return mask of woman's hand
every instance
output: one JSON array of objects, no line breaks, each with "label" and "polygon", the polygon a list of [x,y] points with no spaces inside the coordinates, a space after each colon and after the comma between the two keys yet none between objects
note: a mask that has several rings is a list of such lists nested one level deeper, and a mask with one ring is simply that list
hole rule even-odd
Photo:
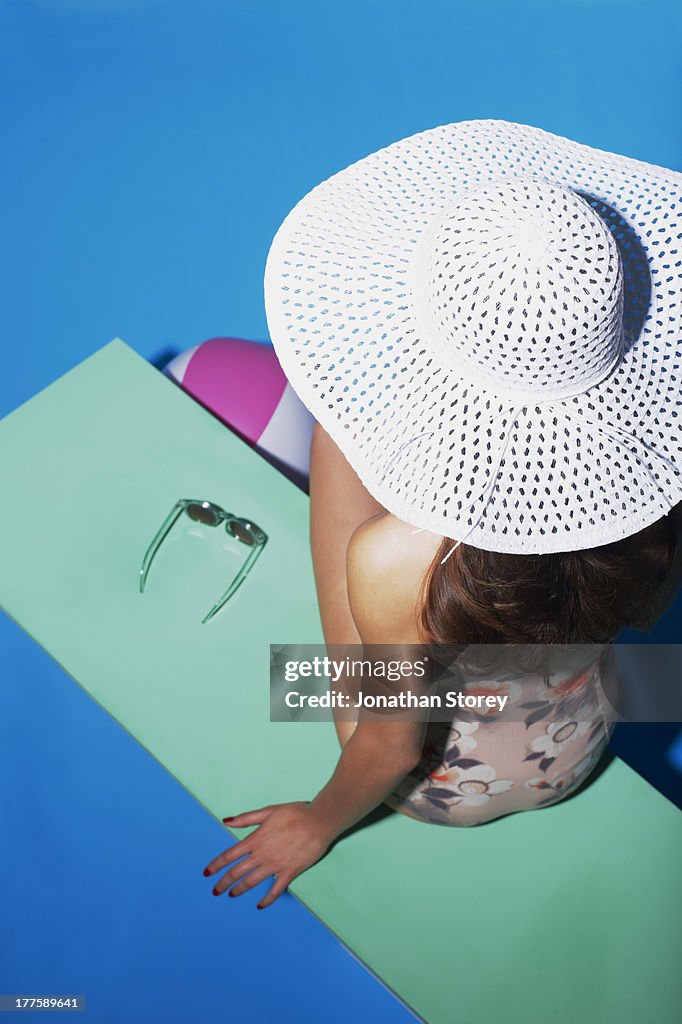
[{"label": "woman's hand", "polygon": [[213,860],[204,871],[204,876],[210,876],[229,864],[235,864],[216,883],[213,894],[218,896],[231,886],[229,896],[239,896],[274,874],[277,880],[258,905],[259,910],[271,905],[295,878],[323,856],[333,839],[310,803],[301,801],[268,806],[222,820],[236,828],[258,825],[257,829]]}]

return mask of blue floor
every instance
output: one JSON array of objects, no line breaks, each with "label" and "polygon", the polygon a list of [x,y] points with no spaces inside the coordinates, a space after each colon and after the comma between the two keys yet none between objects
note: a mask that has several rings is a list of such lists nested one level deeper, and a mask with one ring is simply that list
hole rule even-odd
[{"label": "blue floor", "polygon": [[[87,1020],[110,1024],[184,1024],[188,1021],[297,1021],[303,1024],[345,1024],[350,1019],[407,1023],[415,1018],[357,962],[317,920],[287,893],[262,916],[254,906],[269,886],[267,882],[236,901],[213,897],[202,867],[231,843],[227,834],[176,781],[33,642],[6,617],[0,618],[0,645],[7,670],[0,692],[0,870],[0,994],[78,994],[87,997]],[[1,1019],[19,1019],[11,1012]]]},{"label": "blue floor", "polygon": [[[580,0],[460,3],[450,0],[260,0],[7,0],[0,4],[0,97],[3,101],[2,178],[2,358],[0,416],[12,410],[117,335],[157,366],[187,346],[217,334],[267,340],[261,284],[268,246],[285,213],[319,180],[372,150],[424,128],[462,118],[493,117],[520,121],[654,163],[682,169],[682,137],[677,129],[682,9],[671,1],[636,0],[620,5]],[[288,894],[264,915],[256,914],[253,894],[231,902],[213,899],[201,868],[228,843],[213,819],[8,618],[0,618],[0,993],[84,993],[93,1023],[238,1021],[408,1021],[412,1016]],[[617,730],[613,748],[671,799],[680,802],[680,738],[675,728],[630,726]],[[679,601],[654,639],[680,640]]]}]

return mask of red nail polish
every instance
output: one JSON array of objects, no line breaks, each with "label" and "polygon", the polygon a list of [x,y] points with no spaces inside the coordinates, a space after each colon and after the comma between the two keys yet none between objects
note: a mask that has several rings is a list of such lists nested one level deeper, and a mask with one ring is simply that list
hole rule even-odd
[{"label": "red nail polish", "polygon": [[231,897],[238,895],[234,892],[230,890],[228,894]]},{"label": "red nail polish", "polygon": [[215,896],[219,895],[217,888],[214,888],[212,891],[213,895]]},{"label": "red nail polish", "polygon": [[229,816],[231,817],[226,817],[222,819],[224,823],[225,822],[230,822],[234,820],[235,820],[235,816]]},{"label": "red nail polish", "polygon": [[205,868],[203,872],[204,877],[208,877],[210,874],[210,872],[208,868]]},{"label": "red nail polish", "polygon": [[263,905],[257,904],[257,909],[265,909]]}]

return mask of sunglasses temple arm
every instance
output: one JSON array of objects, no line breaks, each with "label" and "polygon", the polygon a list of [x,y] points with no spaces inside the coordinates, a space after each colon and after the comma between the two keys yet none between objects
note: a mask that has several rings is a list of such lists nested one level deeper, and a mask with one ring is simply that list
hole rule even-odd
[{"label": "sunglasses temple arm", "polygon": [[175,504],[150,544],[145,554],[140,571],[139,591],[144,593],[144,588],[151,564],[161,544],[184,509],[186,505],[186,501],[182,500]]},{"label": "sunglasses temple arm", "polygon": [[217,614],[217,613],[234,594],[246,577],[255,563],[267,541],[267,537],[266,540],[260,543],[253,548],[242,567],[218,602],[214,605],[202,620],[202,624],[207,622]]}]

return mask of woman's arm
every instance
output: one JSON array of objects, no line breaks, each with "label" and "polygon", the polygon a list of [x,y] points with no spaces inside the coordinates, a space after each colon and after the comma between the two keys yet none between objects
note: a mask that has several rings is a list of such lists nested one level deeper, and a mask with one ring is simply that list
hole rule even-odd
[{"label": "woman's arm", "polygon": [[[327,647],[361,644],[360,637],[350,608],[347,587],[346,555],[351,536],[360,525],[371,518],[385,514],[385,510],[368,492],[331,437],[316,422],[313,431],[310,459],[310,542],[322,630]],[[334,707],[333,716],[339,742],[343,745],[353,731],[353,724],[345,720]],[[332,652],[343,658],[343,651]]]},{"label": "woman's arm", "polygon": [[[265,807],[226,819],[232,827],[259,826],[251,834],[211,862],[204,873],[210,875],[230,864],[234,865],[221,878],[213,891],[217,896],[231,886],[231,895],[239,896],[274,873],[276,880],[258,907],[265,907],[274,902],[295,878],[318,860],[336,837],[365,816],[388,796],[399,782],[420,760],[426,723],[375,717],[371,720],[361,718],[344,747],[332,777],[311,802],[302,801]],[[385,546],[377,543],[377,537],[364,527],[355,531],[347,549],[347,567],[344,558],[345,598],[349,615],[359,643],[377,646],[372,653],[381,653],[381,645],[397,643],[409,618],[397,597],[395,567]],[[408,636],[404,642],[413,644],[412,637]]]},{"label": "woman's arm", "polygon": [[422,735],[423,723],[396,723],[387,721],[378,723],[360,723],[344,747],[332,778],[311,803],[301,801],[268,806],[224,819],[232,828],[258,826],[253,832],[212,861],[203,872],[207,877],[229,865],[233,865],[215,885],[214,894],[219,895],[231,886],[230,896],[239,896],[274,874],[276,880],[258,905],[260,909],[272,904],[295,878],[319,860],[336,837],[379,805],[419,760],[422,751],[416,737]]},{"label": "woman's arm", "polygon": [[372,517],[384,513],[385,509],[368,492],[337,446],[317,422],[313,430],[310,459],[310,541],[317,594],[324,637],[327,645],[360,644],[360,638],[349,606],[346,572],[346,555],[351,536],[360,524]]},{"label": "woman's arm", "polygon": [[[426,723],[374,716],[370,719],[361,717],[347,742],[332,778],[312,801],[311,808],[318,816],[331,840],[361,819],[385,799],[405,775],[414,768],[421,758]],[[369,656],[379,658],[384,652],[390,660],[409,660],[414,657],[418,638],[415,631],[414,597],[417,589],[415,581],[406,578],[404,560],[393,548],[392,540],[378,523],[369,523],[355,530],[347,546],[346,571],[349,608],[361,643],[370,647]]]}]

